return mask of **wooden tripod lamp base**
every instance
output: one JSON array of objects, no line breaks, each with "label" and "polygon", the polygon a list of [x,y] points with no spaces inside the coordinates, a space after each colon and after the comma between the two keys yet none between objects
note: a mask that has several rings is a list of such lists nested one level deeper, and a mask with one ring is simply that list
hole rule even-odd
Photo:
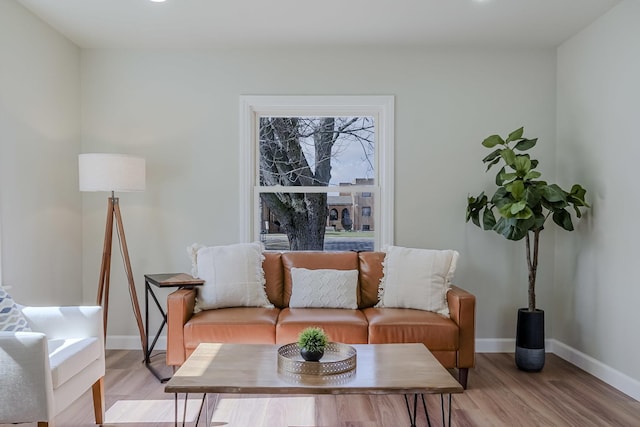
[{"label": "wooden tripod lamp base", "polygon": [[109,304],[111,257],[113,238],[114,218],[119,245],[123,258],[132,306],[140,336],[141,346],[144,352],[146,348],[147,340],[142,320],[122,220],[119,204],[119,199],[114,196],[116,191],[122,192],[145,191],[145,158],[119,154],[88,153],[79,155],[79,183],[80,191],[107,191],[112,194],[108,199],[108,204],[104,243],[97,298],[97,304],[103,306],[104,326],[104,336],[106,341]]},{"label": "wooden tripod lamp base", "polygon": [[146,337],[136,291],[123,225],[121,213],[119,205],[119,199],[112,194],[108,199],[107,218],[99,283],[98,285],[97,304],[103,306],[104,326],[104,334],[106,340],[107,332],[109,297],[110,273],[114,218],[117,229],[119,243],[123,258],[133,310],[140,336],[142,349],[146,350]]}]

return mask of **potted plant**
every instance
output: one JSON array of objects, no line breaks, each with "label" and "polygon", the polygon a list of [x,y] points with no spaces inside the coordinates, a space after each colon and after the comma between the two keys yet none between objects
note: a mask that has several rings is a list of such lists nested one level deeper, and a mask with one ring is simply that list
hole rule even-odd
[{"label": "potted plant", "polygon": [[299,347],[302,358],[306,361],[319,361],[324,354],[324,349],[328,342],[328,337],[322,328],[316,327],[307,327],[299,334],[297,343]]},{"label": "potted plant", "polygon": [[498,135],[491,135],[482,142],[483,146],[494,150],[483,159],[488,171],[495,165],[502,166],[496,175],[495,182],[498,188],[490,198],[483,191],[476,197],[469,197],[466,213],[466,221],[471,220],[475,225],[484,229],[494,231],[510,240],[517,241],[525,239],[526,245],[526,258],[528,269],[528,307],[519,309],[516,339],[516,364],[520,369],[528,371],[540,371],[544,364],[544,311],[537,308],[535,290],[538,261],[539,238],[549,217],[564,230],[570,231],[574,230],[571,214],[567,208],[572,207],[577,217],[581,218],[581,208],[590,207],[585,201],[586,190],[581,186],[576,184],[567,192],[555,184],[550,184],[540,179],[541,173],[535,170],[539,163],[524,152],[536,146],[537,138],[529,139],[523,136],[524,129],[522,127],[510,133],[505,140]]}]

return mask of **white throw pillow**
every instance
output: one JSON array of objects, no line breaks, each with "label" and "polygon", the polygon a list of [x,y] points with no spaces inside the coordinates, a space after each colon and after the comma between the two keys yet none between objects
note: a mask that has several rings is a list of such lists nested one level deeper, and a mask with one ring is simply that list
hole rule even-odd
[{"label": "white throw pillow", "polygon": [[289,308],[296,308],[311,307],[318,308],[334,308],[357,309],[357,298],[358,270],[311,269],[291,267],[292,289],[292,294],[290,299]]},{"label": "white throw pillow", "polygon": [[195,311],[228,307],[273,307],[266,294],[264,272],[262,266],[263,256],[262,252],[263,248],[260,243],[245,243],[225,246],[202,247],[197,250],[196,263],[198,277],[206,281],[204,285],[197,287],[197,297]]},{"label": "white throw pillow", "polygon": [[380,282],[379,293],[379,303],[375,306],[382,307],[409,308],[430,311],[449,316],[449,312],[446,295],[451,285],[459,253],[453,250],[437,250],[408,248],[393,246],[388,246],[385,251],[386,253],[383,266],[384,275]]},{"label": "white throw pillow", "polygon": [[0,331],[16,332],[23,331],[31,331],[26,319],[10,295],[0,286]]}]

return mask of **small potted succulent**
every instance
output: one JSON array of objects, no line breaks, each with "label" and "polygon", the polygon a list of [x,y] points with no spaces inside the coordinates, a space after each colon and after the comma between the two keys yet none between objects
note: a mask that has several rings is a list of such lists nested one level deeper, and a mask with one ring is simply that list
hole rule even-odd
[{"label": "small potted succulent", "polygon": [[299,347],[302,358],[306,361],[319,361],[324,354],[324,349],[328,342],[328,338],[324,330],[319,327],[307,327],[299,334],[297,343]]}]

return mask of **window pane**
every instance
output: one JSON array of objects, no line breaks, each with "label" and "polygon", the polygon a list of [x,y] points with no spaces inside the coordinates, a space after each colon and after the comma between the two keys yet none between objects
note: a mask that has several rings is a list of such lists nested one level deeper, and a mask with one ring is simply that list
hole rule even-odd
[{"label": "window pane", "polygon": [[259,167],[260,173],[259,186],[320,186],[339,185],[343,183],[353,183],[357,179],[372,179],[375,175],[375,126],[374,117],[279,117],[264,116],[259,118]]},{"label": "window pane", "polygon": [[[324,193],[260,193],[261,239],[269,250],[298,250],[302,248],[318,250],[373,250],[375,227],[372,213],[373,197],[366,198],[369,216],[364,216],[359,202],[363,194],[344,191],[336,195]],[[295,211],[281,208],[286,203],[308,206],[306,210]]]}]

